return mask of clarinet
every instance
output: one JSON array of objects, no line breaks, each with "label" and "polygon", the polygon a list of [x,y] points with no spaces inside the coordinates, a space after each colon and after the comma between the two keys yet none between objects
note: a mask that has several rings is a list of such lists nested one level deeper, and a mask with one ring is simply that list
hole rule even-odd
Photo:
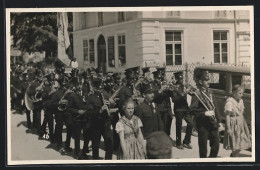
[{"label": "clarinet", "polygon": [[[105,100],[105,99],[101,91],[100,90],[101,98],[103,106],[106,105],[108,106],[109,104],[109,102]],[[109,116],[110,114],[110,112],[108,108],[107,107],[106,111],[108,114]]]}]

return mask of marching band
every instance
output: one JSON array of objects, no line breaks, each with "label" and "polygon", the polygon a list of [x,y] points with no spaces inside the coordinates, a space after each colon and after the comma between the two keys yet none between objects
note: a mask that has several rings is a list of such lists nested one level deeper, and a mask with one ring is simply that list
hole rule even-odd
[{"label": "marching band", "polygon": [[[181,123],[183,118],[191,116],[192,112],[188,106],[186,98],[188,94],[196,93],[196,89],[188,85],[184,85],[182,79],[182,72],[175,73],[176,82],[166,82],[165,67],[157,68],[155,72],[151,72],[149,67],[142,68],[138,67],[129,68],[125,70],[125,77],[119,73],[103,73],[102,69],[98,69],[90,68],[84,71],[73,67],[70,73],[65,73],[65,68],[61,61],[57,61],[53,72],[44,75],[43,68],[38,66],[29,68],[24,72],[20,71],[19,68],[13,68],[11,76],[11,98],[12,108],[21,112],[25,111],[27,120],[28,130],[36,129],[40,139],[48,137],[51,143],[56,145],[61,154],[67,154],[74,150],[74,155],[75,159],[89,159],[87,155],[89,152],[89,142],[92,141],[92,159],[99,159],[99,151],[101,136],[103,137],[105,145],[105,159],[112,159],[112,154],[120,148],[120,139],[115,128],[117,123],[124,114],[125,110],[123,108],[125,101],[130,99],[134,101],[135,114],[141,121],[144,140],[154,131],[164,131],[169,137],[172,124],[173,110],[171,106],[171,100],[176,104],[174,109],[176,120],[176,147],[180,149],[184,147],[191,149],[190,141],[193,125],[188,122],[185,139],[181,142]],[[65,144],[63,147],[62,135],[63,125],[66,125],[66,139]],[[84,146],[81,150],[80,146],[80,136],[83,131]],[[74,149],[70,145],[72,137],[74,140]],[[41,122],[41,116],[43,110],[45,119]],[[30,113],[34,115],[31,123]],[[217,153],[218,148],[216,148],[214,153]]]}]

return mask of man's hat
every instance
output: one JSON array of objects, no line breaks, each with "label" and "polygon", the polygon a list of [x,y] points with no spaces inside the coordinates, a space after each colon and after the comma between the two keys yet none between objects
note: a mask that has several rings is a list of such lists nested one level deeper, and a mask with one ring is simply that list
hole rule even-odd
[{"label": "man's hat", "polygon": [[135,72],[131,69],[133,68],[129,68],[125,70],[125,73],[126,77],[131,77],[134,73]]},{"label": "man's hat", "polygon": [[120,73],[116,72],[117,73],[113,73],[112,77],[116,80],[120,80],[121,78]]},{"label": "man's hat", "polygon": [[154,73],[153,71],[154,76],[157,76],[161,74],[164,74],[166,69],[165,67],[159,67],[155,68],[157,69]]},{"label": "man's hat", "polygon": [[199,68],[195,68],[194,73],[194,79],[195,81],[204,80],[209,80],[209,74],[207,70],[202,70]]},{"label": "man's hat", "polygon": [[141,66],[135,66],[137,67],[132,67],[132,69],[134,72],[135,73],[139,73],[140,67]]},{"label": "man's hat", "polygon": [[63,65],[63,63],[59,60],[57,60],[54,64],[55,68],[61,68]]},{"label": "man's hat", "polygon": [[153,92],[154,90],[151,83],[142,83],[140,87],[140,90],[142,94],[149,92]]},{"label": "man's hat", "polygon": [[86,70],[89,72],[94,72],[92,71],[96,72],[96,69],[92,67],[91,67]]},{"label": "man's hat", "polygon": [[98,78],[94,78],[92,81],[93,86],[97,88],[102,84],[102,79]]},{"label": "man's hat", "polygon": [[150,71],[150,67],[146,67],[142,68],[143,75],[144,74]]},{"label": "man's hat", "polygon": [[172,155],[172,142],[170,138],[165,132],[161,131],[157,131],[153,132],[146,138],[147,142],[146,147],[148,159],[170,159]]},{"label": "man's hat", "polygon": [[184,77],[183,76],[183,72],[181,71],[174,73],[174,75],[175,79],[180,78]]}]

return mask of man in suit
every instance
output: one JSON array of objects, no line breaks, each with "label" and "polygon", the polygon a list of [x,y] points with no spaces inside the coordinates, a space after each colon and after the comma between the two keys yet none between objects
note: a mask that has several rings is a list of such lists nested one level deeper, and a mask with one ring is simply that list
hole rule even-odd
[{"label": "man in suit", "polygon": [[163,125],[163,128],[166,133],[166,134],[170,135],[171,124],[172,120],[172,115],[170,102],[170,98],[168,98],[172,96],[172,91],[168,89],[167,85],[165,83],[165,68],[164,67],[160,68],[157,68],[157,71],[153,72],[154,76],[154,80],[152,83],[154,90],[154,102],[157,104],[159,113],[161,116],[162,121]]},{"label": "man in suit", "polygon": [[189,109],[187,101],[187,95],[188,91],[185,90],[187,90],[183,84],[183,72],[180,72],[182,71],[174,73],[174,74],[176,82],[175,84],[176,88],[175,89],[173,92],[173,97],[172,97],[174,104],[174,110],[176,122],[176,147],[179,149],[183,149],[183,147],[190,149],[192,149],[192,147],[190,143],[192,131],[192,127],[188,122],[187,125],[186,130],[186,134],[182,145],[181,138],[182,122],[183,118],[189,114]]},{"label": "man in suit", "polygon": [[93,86],[94,90],[94,93],[89,96],[88,97],[87,102],[88,100],[88,107],[87,112],[90,117],[91,121],[90,127],[92,139],[92,155],[94,160],[99,159],[99,147],[101,138],[101,134],[103,136],[105,145],[105,158],[106,160],[110,160],[112,159],[113,147],[113,135],[111,121],[109,115],[108,107],[107,103],[105,103],[104,97],[102,93],[103,87],[102,80],[99,78],[94,78],[92,81]]},{"label": "man in suit", "polygon": [[192,95],[192,99],[190,107],[192,113],[194,114],[197,128],[198,130],[198,136],[199,152],[200,158],[206,158],[207,156],[207,141],[210,140],[210,148],[211,148],[209,157],[217,157],[219,149],[219,134],[218,130],[219,126],[219,114],[217,105],[213,92],[209,90],[209,75],[208,71],[203,70],[199,70],[198,68],[194,70],[194,79],[199,90],[195,92],[193,97]]},{"label": "man in suit", "polygon": [[[86,96],[83,95],[82,88],[82,84],[79,80],[78,78],[74,77],[72,81],[75,87],[76,87],[75,91],[70,94],[68,100],[68,106],[67,111],[72,117],[73,123],[73,127],[74,141],[75,147],[74,154],[75,158],[80,159],[88,159],[86,158],[86,154],[88,151],[88,142],[89,140],[87,134],[87,130],[89,126],[89,121],[88,116],[86,111],[87,109]],[[83,130],[84,145],[81,154],[80,151],[80,138],[81,130]]]},{"label": "man in suit", "polygon": [[153,89],[151,84],[142,84],[141,88],[141,92],[144,98],[144,102],[137,106],[135,114],[140,118],[143,124],[142,131],[145,139],[146,138],[153,132],[156,131],[161,131],[163,130],[163,126],[160,114],[159,114],[157,106],[153,101],[154,97],[154,94]]}]

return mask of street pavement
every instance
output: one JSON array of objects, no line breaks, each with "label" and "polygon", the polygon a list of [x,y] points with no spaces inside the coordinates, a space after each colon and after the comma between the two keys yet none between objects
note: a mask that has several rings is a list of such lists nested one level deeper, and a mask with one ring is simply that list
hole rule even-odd
[{"label": "street pavement", "polygon": [[[38,135],[34,132],[28,132],[27,128],[26,117],[25,113],[22,114],[12,111],[11,116],[10,114],[11,122],[10,141],[9,140],[11,151],[11,161],[18,161],[22,160],[26,161],[35,160],[76,160],[73,158],[73,154],[69,155],[61,155],[56,148],[54,144],[50,144],[50,141],[46,140],[39,140]],[[193,147],[193,149],[189,149],[185,148],[186,149],[181,150],[173,146],[172,151],[173,155],[171,156],[176,159],[187,158],[199,158],[198,138],[195,136],[191,136],[191,144]],[[231,151],[223,150],[223,144],[220,144],[220,147],[218,157],[225,158],[229,158]],[[171,131],[171,137],[175,143],[175,119],[173,119]],[[246,150],[242,150],[240,154],[241,157],[251,157],[251,152]],[[104,151],[104,146],[101,142],[100,153],[100,159],[104,159],[105,152]],[[186,125],[185,121],[183,121],[183,125],[182,138],[184,138]],[[63,141],[65,141],[66,131],[65,129],[63,132]],[[72,139],[71,143],[71,147],[74,148],[74,140]],[[116,160],[116,155],[114,154],[112,159]],[[89,158],[92,154],[90,146],[90,148]],[[81,139],[81,149],[83,146],[83,142]]]}]

